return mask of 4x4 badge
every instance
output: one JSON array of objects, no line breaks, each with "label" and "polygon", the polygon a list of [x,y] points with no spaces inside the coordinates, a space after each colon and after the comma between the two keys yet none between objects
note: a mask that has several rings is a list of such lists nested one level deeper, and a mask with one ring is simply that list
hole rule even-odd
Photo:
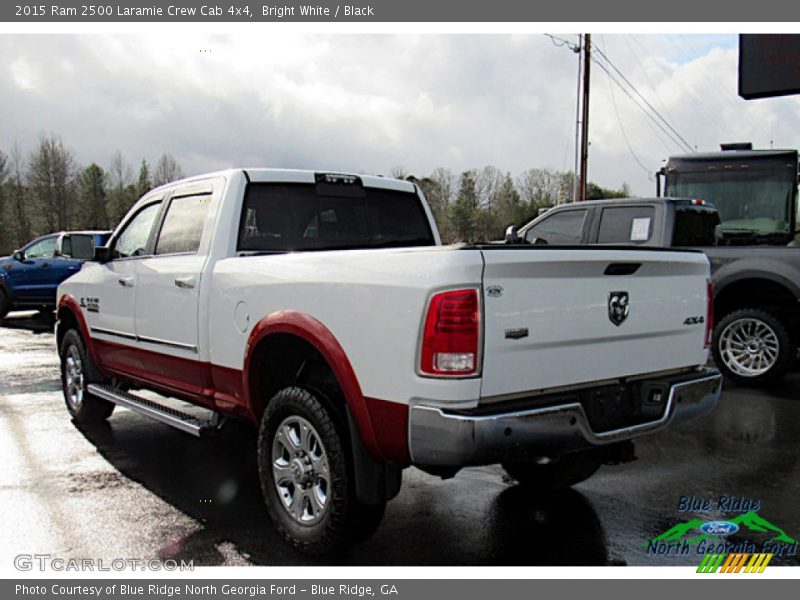
[{"label": "4x4 badge", "polygon": [[608,315],[610,320],[614,325],[619,326],[627,319],[630,310],[629,303],[629,294],[625,291],[615,291],[609,293],[608,304]]}]

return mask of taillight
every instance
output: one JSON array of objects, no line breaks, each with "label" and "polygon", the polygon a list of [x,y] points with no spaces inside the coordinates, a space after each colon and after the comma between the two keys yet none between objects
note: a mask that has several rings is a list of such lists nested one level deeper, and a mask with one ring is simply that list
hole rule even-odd
[{"label": "taillight", "polygon": [[423,333],[420,370],[422,374],[441,376],[466,376],[478,373],[480,313],[478,293],[477,289],[463,289],[436,293],[430,300]]},{"label": "taillight", "polygon": [[705,344],[705,348],[711,348],[712,344],[714,324],[714,306],[713,289],[711,280],[707,280],[707,298],[706,325]]}]

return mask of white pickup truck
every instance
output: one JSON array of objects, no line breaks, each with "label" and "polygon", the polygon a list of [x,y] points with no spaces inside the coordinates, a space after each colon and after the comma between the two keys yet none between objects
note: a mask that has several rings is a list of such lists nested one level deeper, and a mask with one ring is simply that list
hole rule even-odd
[{"label": "white pickup truck", "polygon": [[[117,403],[197,436],[216,431],[235,418],[258,426],[258,461],[262,489],[270,515],[283,536],[304,552],[322,553],[368,537],[379,525],[387,501],[399,492],[402,469],[411,465],[446,478],[465,466],[500,463],[514,479],[538,492],[568,486],[590,477],[602,464],[617,464],[634,458],[631,439],[710,412],[722,390],[719,373],[706,367],[711,322],[708,260],[701,252],[652,249],[482,245],[443,247],[423,193],[412,183],[378,177],[288,170],[238,169],[191,178],[153,190],[138,201],[90,263],[59,287],[57,339],[67,409],[77,423],[107,419]],[[162,401],[132,394],[137,388],[161,394]],[[175,398],[203,408],[175,407]]]}]

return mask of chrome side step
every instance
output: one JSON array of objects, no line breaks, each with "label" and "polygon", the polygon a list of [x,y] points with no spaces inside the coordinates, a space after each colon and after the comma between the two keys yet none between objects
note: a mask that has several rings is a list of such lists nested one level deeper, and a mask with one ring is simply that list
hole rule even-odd
[{"label": "chrome side step", "polygon": [[187,413],[106,385],[88,384],[87,391],[91,394],[102,399],[127,408],[133,411],[161,422],[198,437],[204,434],[216,430],[219,416],[215,413],[213,417],[207,420],[201,419]]}]

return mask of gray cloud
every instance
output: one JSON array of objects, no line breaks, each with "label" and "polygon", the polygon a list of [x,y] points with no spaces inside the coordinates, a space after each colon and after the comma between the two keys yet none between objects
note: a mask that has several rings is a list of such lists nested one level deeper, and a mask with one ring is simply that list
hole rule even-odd
[{"label": "gray cloud", "polygon": [[[0,35],[0,148],[7,149],[16,141],[29,150],[41,134],[58,133],[84,163],[106,164],[118,148],[134,166],[145,156],[152,164],[163,151],[172,152],[189,174],[236,165],[345,169],[387,174],[394,165],[422,175],[440,166],[458,170],[492,164],[516,174],[530,167],[572,168],[576,77],[576,55],[541,35],[279,35],[267,30],[263,33],[220,35]],[[655,107],[671,119],[684,138],[701,149],[714,148],[720,141],[752,140],[759,145],[793,146],[800,119],[796,97],[746,103],[736,97],[736,50],[730,36],[595,36],[598,44]],[[616,187],[627,181],[638,194],[653,193],[649,173],[678,148],[651,124],[619,89],[611,93],[606,74],[594,67],[590,175],[597,183]],[[641,169],[624,142],[621,126],[624,130]]]}]

